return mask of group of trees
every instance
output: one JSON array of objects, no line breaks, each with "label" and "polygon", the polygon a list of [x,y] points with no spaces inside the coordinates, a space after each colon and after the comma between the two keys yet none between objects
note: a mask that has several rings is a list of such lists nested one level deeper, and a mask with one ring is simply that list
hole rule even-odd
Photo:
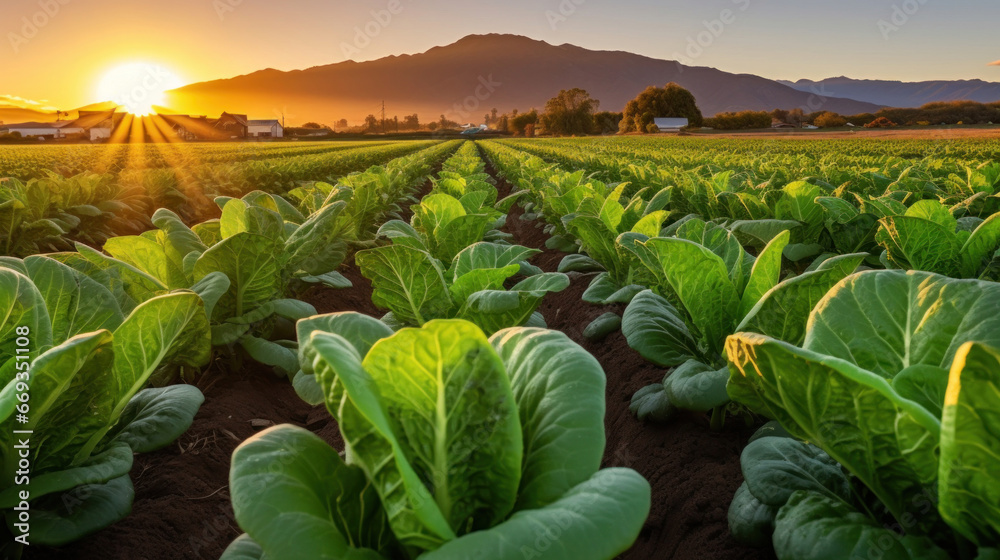
[{"label": "group of trees", "polygon": [[853,115],[841,115],[833,112],[823,111],[806,114],[799,109],[789,111],[777,110],[770,112],[774,121],[794,124],[811,123],[821,128],[833,128],[845,126],[849,123],[858,127],[876,128],[901,125],[912,126],[1000,123],[1000,102],[984,103],[969,101],[932,102],[917,108],[887,108],[874,113],[865,113]]},{"label": "group of trees", "polygon": [[738,112],[727,112],[718,114],[710,118],[704,119],[704,126],[721,130],[732,130],[766,128],[770,128],[772,123],[772,117],[771,113],[763,111],[742,111]]},{"label": "group of trees", "polygon": [[[794,125],[812,124],[821,128],[837,128],[849,125],[870,128],[908,125],[1000,123],[1000,102],[986,104],[967,101],[930,103],[919,108],[883,109],[876,113],[844,115],[829,111],[806,113],[801,109],[762,111],[724,112],[709,118],[703,118],[692,93],[673,82],[663,87],[649,87],[628,103],[622,112],[598,111],[601,103],[582,88],[562,90],[546,104],[542,112],[534,108],[524,113],[515,109],[502,115],[495,107],[484,115],[484,123],[493,130],[518,136],[533,136],[540,128],[544,133],[563,136],[598,134],[658,132],[654,118],[687,118],[691,127],[704,126],[721,130],[740,130],[770,128],[775,122]],[[358,132],[386,132],[451,129],[462,125],[442,115],[437,121],[421,123],[417,114],[383,120],[370,113],[361,126],[352,130]],[[340,119],[333,130],[344,131],[348,129],[347,119]],[[308,123],[302,128],[330,128],[316,123]]]},{"label": "group of trees", "polygon": [[542,113],[534,109],[528,112],[513,111],[509,114],[493,115],[493,120],[487,122],[495,129],[517,135],[532,136],[538,126],[546,133],[565,136],[576,135],[624,133],[633,132],[658,132],[653,120],[657,118],[687,118],[691,126],[702,126],[703,118],[693,94],[676,84],[672,83],[662,87],[649,87],[626,105],[623,112],[598,111],[600,103],[585,90],[578,88],[563,90],[547,102]]},{"label": "group of trees", "polygon": [[642,92],[634,99],[628,102],[623,112],[623,117],[620,123],[619,132],[623,133],[634,132],[654,132],[658,131],[654,123],[654,118],[687,118],[691,127],[703,127],[703,116],[697,106],[694,96],[687,90],[675,83],[671,83],[662,88],[651,86]]}]

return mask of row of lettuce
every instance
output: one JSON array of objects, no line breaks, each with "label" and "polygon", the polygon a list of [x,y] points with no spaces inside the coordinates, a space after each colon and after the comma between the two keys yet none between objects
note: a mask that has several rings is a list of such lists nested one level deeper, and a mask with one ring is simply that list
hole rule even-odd
[{"label": "row of lettuce", "polygon": [[[0,166],[0,216],[0,255],[23,257],[48,252],[72,250],[76,242],[98,247],[115,235],[138,234],[151,228],[150,218],[156,209],[167,208],[190,224],[219,215],[213,201],[216,196],[240,197],[257,189],[283,195],[305,180],[334,181],[341,177],[428,147],[433,142],[416,141],[395,143],[346,143],[323,147],[322,151],[283,148],[242,154],[240,145],[225,145],[224,150],[212,156],[214,145],[199,145],[174,154],[175,146],[61,146],[56,153],[73,160],[75,152],[93,167],[68,177],[52,170],[52,165],[34,164],[30,149],[21,154],[4,154],[36,172],[30,179],[19,179],[17,167]],[[127,155],[121,169],[99,173],[91,172],[99,155],[85,149],[115,150]],[[157,158],[174,164],[151,167],[146,160],[148,150],[154,150]],[[122,154],[103,154],[118,157]],[[203,154],[208,161],[200,161]]]},{"label": "row of lettuce", "polygon": [[[171,210],[158,210],[148,233],[108,239],[103,253],[79,244],[76,251],[1,260],[5,320],[1,337],[5,388],[0,397],[6,483],[0,495],[11,533],[16,533],[21,491],[29,491],[32,544],[63,545],[115,522],[129,513],[134,493],[128,476],[134,453],[152,451],[170,443],[190,426],[204,396],[189,384],[149,389],[217,360],[255,359],[288,376],[305,401],[326,404],[347,442],[346,458],[310,432],[283,424],[242,443],[233,456],[230,488],[237,520],[246,533],[226,550],[224,558],[505,558],[528,553],[553,558],[611,558],[630,547],[650,510],[650,485],[633,470],[599,468],[604,449],[604,374],[596,360],[561,333],[521,325],[545,325],[535,310],[545,294],[568,286],[565,273],[543,273],[526,260],[539,251],[511,245],[499,230],[515,197],[500,201],[472,142],[446,161],[428,197],[413,198],[434,164],[456,149],[453,141],[340,180],[336,185],[310,182],[282,196],[255,191],[239,199],[218,197],[222,217],[189,227]],[[374,287],[373,302],[391,312],[380,320],[351,312],[322,316],[296,296],[309,285],[350,286],[337,268],[351,254]],[[14,485],[19,462],[12,430],[31,431],[30,484]],[[18,371],[16,346],[26,327],[35,359],[27,376]],[[405,202],[414,202],[410,223],[400,220]],[[19,395],[30,392],[30,405],[21,413]]]},{"label": "row of lettuce", "polygon": [[[700,139],[655,139],[622,137],[611,139],[504,140],[507,145],[557,163],[569,169],[582,169],[607,182],[633,181],[648,186],[672,186],[693,196],[706,196],[709,203],[717,196],[730,197],[744,192],[765,199],[768,192],[805,178],[826,188],[856,195],[877,197],[886,192],[912,192],[920,198],[939,197],[950,206],[971,198],[968,205],[979,206],[975,212],[997,211],[999,202],[982,199],[1000,193],[1000,163],[996,163],[994,141],[861,140],[857,139],[804,142],[798,140]],[[757,208],[738,209],[730,205],[728,217],[736,219],[759,219],[768,216]],[[703,212],[706,217],[720,217]]]},{"label": "row of lettuce", "polygon": [[[728,513],[732,534],[747,544],[773,547],[779,558],[995,558],[1000,556],[1000,486],[994,466],[1000,451],[1000,284],[994,282],[1000,257],[1000,214],[978,215],[973,210],[993,204],[993,193],[975,195],[982,207],[961,202],[949,205],[930,191],[896,190],[860,195],[812,181],[797,182],[756,196],[717,190],[715,207],[705,192],[644,182],[606,185],[581,171],[569,172],[501,142],[482,142],[489,159],[522,197],[529,218],[545,219],[550,246],[570,253],[559,266],[559,271],[597,272],[583,298],[592,303],[627,303],[622,317],[600,317],[587,331],[603,333],[619,325],[629,344],[648,360],[669,370],[663,381],[637,392],[631,407],[642,419],[667,420],[680,409],[710,412],[716,428],[730,415],[771,418],[741,455],[744,479]],[[734,209],[699,216],[692,209]],[[741,212],[750,207],[763,213],[749,218]]]},{"label": "row of lettuce", "polygon": [[230,484],[236,519],[246,532],[223,553],[224,560],[268,558],[500,558],[611,559],[628,548],[637,537],[650,509],[650,486],[643,477],[629,469],[600,469],[604,448],[605,375],[598,361],[562,333],[543,329],[544,320],[535,310],[545,294],[569,286],[565,273],[543,273],[526,260],[540,251],[512,245],[500,230],[517,196],[500,200],[474,144],[469,142],[444,164],[430,192],[412,207],[412,219],[387,221],[377,235],[390,243],[358,252],[355,259],[363,275],[372,280],[374,304],[389,311],[381,320],[356,313],[339,313],[298,321],[300,372],[295,386],[306,401],[324,403],[339,425],[346,447],[345,457],[305,429],[278,425],[241,445],[234,453]]}]

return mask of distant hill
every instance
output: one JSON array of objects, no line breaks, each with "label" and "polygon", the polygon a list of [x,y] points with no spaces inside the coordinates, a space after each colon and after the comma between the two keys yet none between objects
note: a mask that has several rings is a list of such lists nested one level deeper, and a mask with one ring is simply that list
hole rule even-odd
[{"label": "distant hill", "polygon": [[58,120],[73,120],[79,117],[79,111],[106,111],[113,108],[117,105],[112,102],[104,102],[100,103],[96,103],[64,112],[58,115],[54,112],[36,110],[6,103],[0,103],[0,123],[7,124],[29,122],[52,122]]},{"label": "distant hill", "polygon": [[369,114],[379,114],[384,99],[388,117],[418,113],[422,122],[437,120],[441,114],[460,122],[479,122],[494,106],[501,112],[539,108],[562,88],[582,87],[601,101],[600,109],[618,111],[647,86],[676,82],[692,91],[706,117],[725,111],[810,107],[850,114],[879,110],[879,105],[834,97],[823,100],[775,81],[748,74],[734,74],[707,67],[692,67],[620,51],[594,51],[567,44],[557,46],[517,35],[470,35],[448,46],[436,47],[420,54],[395,56],[360,63],[352,61],[291,71],[268,69],[237,77],[193,84],[171,91],[168,105],[179,112],[216,115],[224,111],[250,114],[251,118],[280,118],[283,111],[290,126],[312,120],[328,123],[344,117],[356,124]]},{"label": "distant hill", "polygon": [[876,104],[900,108],[919,107],[930,102],[967,100],[985,103],[1000,101],[1000,83],[977,80],[908,82],[877,80],[858,80],[845,77],[836,77],[819,81],[801,80],[795,82],[781,81],[781,83],[802,91],[812,92],[817,91],[824,95],[849,98]]},{"label": "distant hill", "polygon": [[7,104],[0,104],[0,122],[5,124],[25,122],[47,122],[56,120],[56,114],[16,106]]}]

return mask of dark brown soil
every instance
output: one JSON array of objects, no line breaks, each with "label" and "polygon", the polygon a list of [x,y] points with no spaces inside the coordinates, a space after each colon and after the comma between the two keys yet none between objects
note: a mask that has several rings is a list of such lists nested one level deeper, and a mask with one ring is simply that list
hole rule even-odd
[{"label": "dark brown soil", "polygon": [[652,505],[649,519],[633,548],[618,558],[625,560],[669,559],[682,560],[727,559],[764,559],[773,557],[770,553],[740,546],[729,535],[727,520],[728,505],[742,480],[739,461],[740,452],[753,431],[739,421],[730,421],[721,432],[711,431],[707,415],[690,414],[679,417],[666,424],[642,424],[629,411],[630,398],[639,389],[662,379],[664,370],[648,363],[629,347],[619,330],[598,343],[583,339],[582,332],[589,322],[608,311],[622,313],[623,305],[599,306],[582,303],[581,297],[590,280],[590,275],[571,274],[573,284],[564,292],[549,295],[540,309],[550,328],[562,331],[596,357],[607,374],[606,411],[605,422],[607,441],[603,466],[630,467],[643,475],[652,485]]},{"label": "dark brown soil", "polygon": [[353,283],[353,287],[349,289],[339,290],[330,289],[323,286],[312,287],[302,295],[302,299],[313,305],[319,314],[324,314],[348,311],[354,311],[378,318],[386,313],[375,306],[371,299],[372,291],[371,281],[363,276],[357,266],[353,263],[342,265],[339,272]]},{"label": "dark brown soil", "polygon": [[[752,431],[738,422],[729,422],[723,431],[713,432],[705,415],[681,416],[665,425],[642,424],[627,410],[633,392],[662,378],[664,371],[647,363],[629,347],[619,331],[600,342],[586,341],[581,334],[589,322],[607,311],[622,312],[622,306],[593,306],[580,299],[591,277],[573,273],[570,289],[548,296],[540,308],[550,328],[561,330],[594,355],[607,374],[606,449],[603,466],[625,466],[639,471],[652,485],[651,514],[634,547],[619,558],[633,560],[773,559],[772,554],[739,546],[729,535],[726,518],[729,502],[742,480],[738,456]],[[63,549],[30,549],[25,556],[28,560],[76,559],[85,560],[127,559],[144,560],[215,559],[240,532],[233,518],[228,491],[228,473],[231,454],[239,443],[269,425],[288,422],[306,427],[340,450],[342,443],[334,421],[322,407],[310,407],[297,398],[290,383],[255,365],[237,373],[213,374],[210,370],[199,383],[207,398],[191,429],[173,446],[155,453],[137,456],[132,476],[137,492],[132,514],[122,522]],[[355,286],[346,290],[313,288],[303,296],[322,313],[353,310],[379,317],[382,313],[371,303],[371,285],[352,264],[341,271]],[[521,209],[511,211],[507,226],[517,244],[544,249],[531,262],[553,272],[564,254],[543,248],[546,236],[534,223],[520,220]],[[501,181],[498,187],[504,197],[511,187]]]}]

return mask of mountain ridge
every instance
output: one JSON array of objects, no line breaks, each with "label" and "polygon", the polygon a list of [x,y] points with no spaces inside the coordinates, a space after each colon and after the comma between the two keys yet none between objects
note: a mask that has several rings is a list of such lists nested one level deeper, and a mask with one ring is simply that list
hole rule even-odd
[{"label": "mountain ridge", "polygon": [[980,79],[960,80],[931,80],[916,82],[910,82],[895,80],[857,79],[844,76],[838,76],[819,80],[802,79],[797,81],[779,80],[777,81],[801,91],[819,91],[826,95],[845,97],[882,105],[901,108],[917,107],[934,102],[959,101],[974,101],[982,103],[1000,102],[1000,83],[984,81]]},{"label": "mountain ridge", "polygon": [[676,82],[693,91],[705,116],[727,111],[804,107],[813,110],[830,110],[848,114],[879,110],[879,106],[847,99],[822,99],[772,80],[749,74],[733,74],[712,68],[692,66],[623,51],[593,50],[567,43],[556,45],[517,34],[468,35],[449,45],[433,47],[421,53],[392,55],[364,62],[347,61],[288,71],[265,69],[238,76],[188,85],[169,92],[170,106],[198,114],[215,114],[224,111],[255,114],[261,118],[285,114],[294,122],[313,120],[329,122],[345,117],[354,123],[381,110],[381,102],[384,98],[389,111],[387,117],[418,113],[422,122],[437,120],[442,113],[451,120],[477,122],[495,106],[502,114],[516,108],[523,111],[541,107],[561,89],[582,87],[601,102],[601,110],[618,111],[647,86]]}]

